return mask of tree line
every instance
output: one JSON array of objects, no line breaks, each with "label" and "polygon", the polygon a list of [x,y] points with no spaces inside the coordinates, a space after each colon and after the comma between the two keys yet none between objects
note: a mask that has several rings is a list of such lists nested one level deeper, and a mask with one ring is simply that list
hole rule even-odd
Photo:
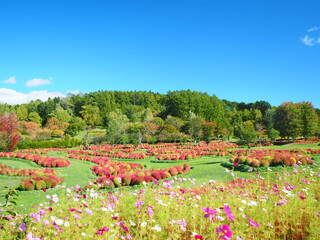
[{"label": "tree line", "polygon": [[[257,101],[253,103],[235,102],[220,99],[216,96],[202,92],[187,90],[170,91],[165,94],[143,91],[99,91],[86,94],[69,95],[65,98],[55,98],[44,101],[37,100],[26,104],[14,105],[0,104],[0,114],[3,118],[9,113],[15,113],[19,131],[23,141],[28,140],[47,140],[51,138],[59,138],[68,135],[75,136],[85,128],[106,128],[106,134],[99,137],[99,141],[104,141],[112,143],[139,143],[195,141],[217,139],[229,139],[233,137],[241,139],[245,142],[252,142],[265,139],[274,140],[279,137],[286,139],[300,137],[308,138],[320,135],[320,110],[315,108],[310,102],[301,102],[297,103],[285,102],[278,106],[271,106],[267,101]],[[0,134],[5,135],[2,129],[0,125]]]}]

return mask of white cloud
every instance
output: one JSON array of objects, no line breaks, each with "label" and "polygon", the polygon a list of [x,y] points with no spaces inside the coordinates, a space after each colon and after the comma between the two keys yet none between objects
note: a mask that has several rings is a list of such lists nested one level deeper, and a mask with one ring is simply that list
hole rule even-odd
[{"label": "white cloud", "polygon": [[307,30],[305,36],[300,39],[302,43],[303,43],[308,46],[312,46],[319,45],[320,43],[320,38],[319,33],[320,27],[315,26]]},{"label": "white cloud", "polygon": [[27,94],[15,91],[11,89],[4,88],[0,88],[0,99],[1,103],[6,103],[11,105],[27,103],[33,100],[36,100],[41,99],[39,100],[45,101],[49,98],[60,97],[66,97],[66,95],[60,92],[49,92],[46,90],[38,91],[34,91],[27,93]]},{"label": "white cloud", "polygon": [[46,79],[34,79],[30,80],[26,82],[26,86],[31,87],[36,86],[47,85],[51,83],[50,80]]},{"label": "white cloud", "polygon": [[67,93],[71,94],[75,94],[76,95],[80,93],[80,91],[78,90],[67,90]]},{"label": "white cloud", "polygon": [[320,27],[313,27],[308,30],[306,31],[309,32],[313,32],[319,30],[320,30]]},{"label": "white cloud", "polygon": [[15,84],[16,83],[16,79],[15,76],[10,77],[9,79],[2,81],[5,83],[11,84]]},{"label": "white cloud", "polygon": [[301,40],[305,45],[310,46],[314,46],[315,42],[315,39],[310,37],[307,35],[306,35],[302,38],[301,39]]}]

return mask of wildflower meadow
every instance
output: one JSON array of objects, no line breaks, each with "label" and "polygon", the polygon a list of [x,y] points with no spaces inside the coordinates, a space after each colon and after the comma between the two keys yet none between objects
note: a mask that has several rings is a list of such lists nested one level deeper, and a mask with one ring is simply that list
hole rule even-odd
[{"label": "wildflower meadow", "polygon": [[[151,145],[131,152],[118,150],[126,154],[142,153],[146,156],[136,160],[131,157],[118,159],[93,156],[94,149],[89,150],[87,157],[81,160],[70,158],[70,153],[63,149],[56,151],[48,150],[49,155],[68,159],[70,166],[54,168],[57,176],[64,177],[64,181],[53,187],[37,189],[21,189],[21,182],[17,189],[10,187],[3,188],[4,195],[0,210],[0,239],[25,239],[29,240],[50,239],[226,239],[320,239],[320,193],[319,189],[320,177],[320,169],[317,163],[319,157],[318,152],[305,149],[300,151],[266,151],[258,150],[247,154],[233,146],[214,149],[214,144],[203,146],[180,145],[160,146]],[[67,175],[67,169],[83,162],[91,171],[86,180],[75,184],[77,178]],[[27,203],[26,196],[32,197],[39,196],[37,204],[25,208],[21,206]],[[160,160],[157,156],[167,154],[180,155],[176,160]],[[2,175],[2,179],[19,180],[24,177]],[[3,165],[10,166],[10,159],[8,157],[0,159]],[[24,174],[29,175],[37,187],[37,177],[31,177],[29,171]],[[245,171],[237,171],[238,166],[246,165]],[[223,168],[222,163],[232,164],[232,168]],[[247,163],[248,158],[257,161],[255,165]],[[259,169],[258,162],[269,166]],[[86,178],[79,173],[75,173],[79,179]],[[99,149],[100,154],[112,150],[104,150]],[[37,175],[46,174],[36,170]],[[193,157],[182,158],[188,154]],[[10,173],[9,169],[3,173]],[[122,149],[128,149],[128,145]],[[42,165],[39,169],[45,169]]]}]

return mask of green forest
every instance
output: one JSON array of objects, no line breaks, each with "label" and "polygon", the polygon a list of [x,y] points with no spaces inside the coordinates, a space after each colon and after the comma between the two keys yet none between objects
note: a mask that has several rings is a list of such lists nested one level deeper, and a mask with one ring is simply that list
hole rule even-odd
[{"label": "green forest", "polygon": [[[0,113],[1,117],[0,126],[2,141],[0,147],[2,151],[9,150],[10,140],[4,136],[11,133],[5,133],[8,122],[12,121],[16,124],[19,137],[18,148],[47,147],[55,147],[64,146],[62,142],[73,145],[99,144],[105,142],[116,144],[134,144],[164,142],[211,141],[215,139],[230,140],[238,140],[243,144],[266,143],[281,139],[287,141],[299,138],[307,141],[320,137],[320,110],[316,108],[309,102],[285,102],[278,106],[272,106],[266,101],[257,101],[253,103],[236,102],[220,99],[216,96],[202,92],[187,90],[170,91],[166,94],[162,94],[144,91],[99,91],[86,94],[69,95],[65,98],[56,98],[43,101],[37,100],[26,104],[16,105],[0,104]],[[96,133],[89,136],[87,132]]]}]

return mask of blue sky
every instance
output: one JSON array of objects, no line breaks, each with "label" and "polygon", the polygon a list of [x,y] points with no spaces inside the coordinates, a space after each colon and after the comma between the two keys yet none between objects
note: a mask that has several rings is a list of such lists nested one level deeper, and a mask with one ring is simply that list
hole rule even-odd
[{"label": "blue sky", "polygon": [[175,1],[171,0],[151,1],[122,0],[64,1],[59,0],[51,1],[17,1],[13,0],[0,2],[0,102],[21,103],[37,98],[44,99],[48,97],[63,96],[69,92],[79,92],[86,93],[99,90],[144,90],[162,93],[175,90],[190,89],[217,95],[221,99],[240,102],[250,102],[266,100],[276,107],[285,101],[311,101],[315,107],[320,108],[320,20],[319,15],[320,1],[301,0],[267,1],[247,0],[203,1]]}]

